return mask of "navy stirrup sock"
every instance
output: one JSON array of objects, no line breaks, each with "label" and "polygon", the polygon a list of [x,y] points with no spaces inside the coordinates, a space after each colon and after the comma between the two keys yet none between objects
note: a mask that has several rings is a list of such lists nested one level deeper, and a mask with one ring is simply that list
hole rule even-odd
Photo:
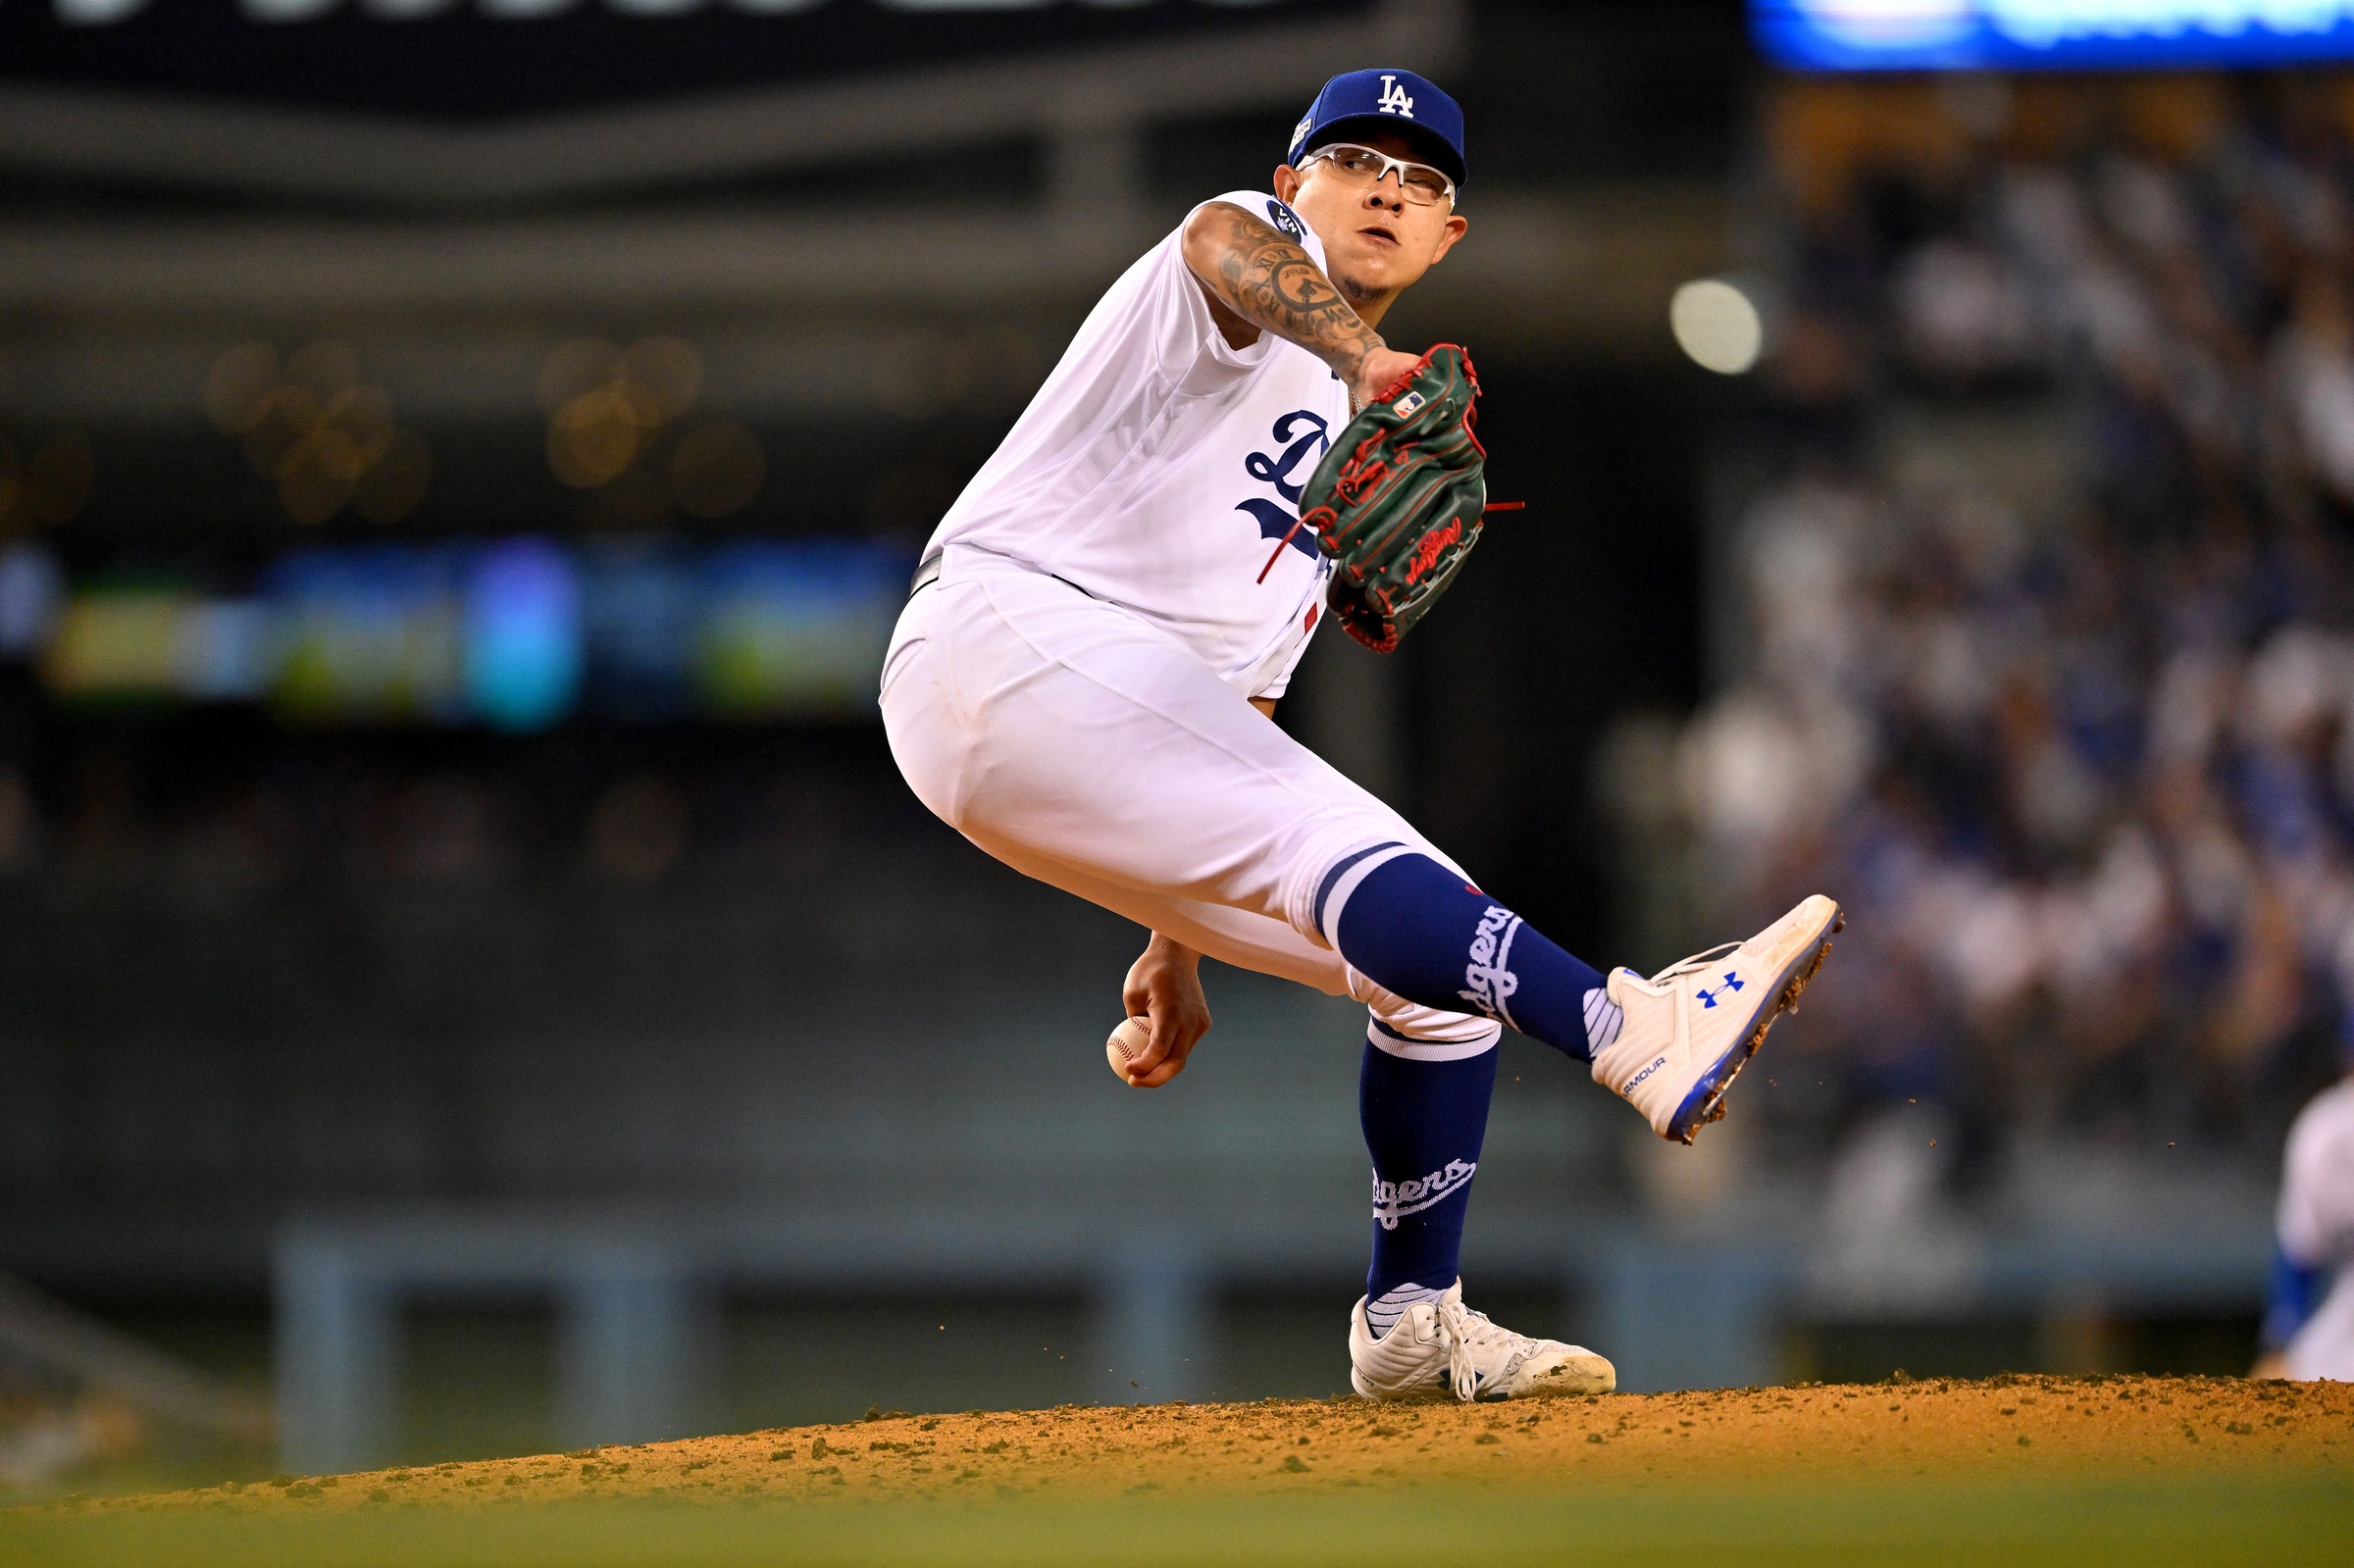
[{"label": "navy stirrup sock", "polygon": [[1617,1037],[1621,1010],[1609,1000],[1603,977],[1430,857],[1409,851],[1378,865],[1357,884],[1327,932],[1349,964],[1386,989],[1423,1006],[1485,1015],[1583,1061]]},{"label": "navy stirrup sock", "polygon": [[1435,1299],[1456,1282],[1471,1183],[1477,1168],[1500,1053],[1494,1046],[1468,1059],[1425,1061],[1395,1056],[1368,1042],[1360,1071],[1360,1122],[1374,1169],[1372,1261],[1366,1284],[1368,1324],[1376,1336],[1386,1333],[1410,1300]]}]

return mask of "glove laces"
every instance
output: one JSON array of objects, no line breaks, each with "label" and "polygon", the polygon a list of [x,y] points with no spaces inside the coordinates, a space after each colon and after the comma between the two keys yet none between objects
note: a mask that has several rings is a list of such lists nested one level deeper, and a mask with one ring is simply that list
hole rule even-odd
[{"label": "glove laces", "polygon": [[1526,1337],[1499,1327],[1483,1313],[1463,1306],[1458,1298],[1438,1303],[1438,1327],[1448,1345],[1450,1381],[1458,1400],[1468,1402],[1475,1399],[1480,1386],[1480,1373],[1473,1360],[1475,1349],[1503,1342],[1530,1343]]}]

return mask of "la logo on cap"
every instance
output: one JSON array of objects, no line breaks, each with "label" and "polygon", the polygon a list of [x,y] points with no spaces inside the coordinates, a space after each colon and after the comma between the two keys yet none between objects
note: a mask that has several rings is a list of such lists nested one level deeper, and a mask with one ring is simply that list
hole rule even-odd
[{"label": "la logo on cap", "polygon": [[1381,76],[1383,90],[1379,97],[1377,106],[1381,112],[1412,118],[1413,100],[1398,83],[1395,76],[1386,74]]}]

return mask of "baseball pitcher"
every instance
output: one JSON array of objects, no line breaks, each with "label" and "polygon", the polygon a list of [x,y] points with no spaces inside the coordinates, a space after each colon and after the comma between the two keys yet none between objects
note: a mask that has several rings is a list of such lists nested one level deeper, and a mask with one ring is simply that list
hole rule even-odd
[{"label": "baseball pitcher", "polygon": [[1412,72],[1379,69],[1333,77],[1301,120],[1269,188],[1206,200],[1112,284],[1004,441],[948,511],[930,542],[884,665],[881,702],[893,753],[913,791],[942,819],[1013,868],[1132,919],[1152,933],[1122,995],[1141,1041],[1122,1076],[1157,1087],[1180,1072],[1210,1022],[1197,972],[1202,954],[1365,1002],[1370,1012],[1360,1082],[1360,1119],[1373,1163],[1372,1265],[1347,1338],[1356,1391],[1373,1399],[1448,1393],[1464,1400],[1610,1391],[1612,1367],[1588,1349],[1509,1332],[1464,1305],[1457,1263],[1505,1026],[1570,1054],[1674,1141],[1720,1115],[1724,1089],[1827,952],[1838,906],[1812,896],[1756,936],[1698,955],[1652,977],[1595,970],[1545,938],[1394,811],[1285,734],[1269,718],[1311,635],[1329,613],[1370,646],[1390,647],[1460,568],[1485,511],[1470,358],[1450,345],[1419,357],[1390,348],[1376,329],[1395,299],[1463,241],[1464,122],[1456,102]]}]

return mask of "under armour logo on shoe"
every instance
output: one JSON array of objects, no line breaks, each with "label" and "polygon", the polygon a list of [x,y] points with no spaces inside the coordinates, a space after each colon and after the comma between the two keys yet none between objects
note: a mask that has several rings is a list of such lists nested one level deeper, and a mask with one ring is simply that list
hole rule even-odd
[{"label": "under armour logo on shoe", "polygon": [[1717,999],[1728,990],[1739,991],[1745,987],[1745,983],[1739,979],[1736,972],[1728,971],[1725,975],[1723,984],[1713,992],[1705,987],[1696,992],[1705,1009],[1714,1009],[1717,1004]]}]

